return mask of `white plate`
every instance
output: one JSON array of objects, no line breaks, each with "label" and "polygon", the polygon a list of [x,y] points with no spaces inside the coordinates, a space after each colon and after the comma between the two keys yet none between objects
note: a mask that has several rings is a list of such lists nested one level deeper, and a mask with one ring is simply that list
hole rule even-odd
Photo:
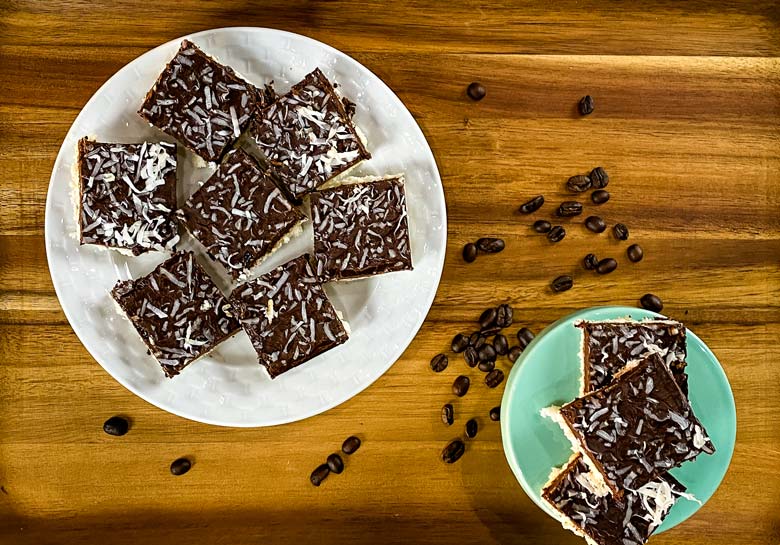
[{"label": "white plate", "polygon": [[[243,332],[218,347],[211,355],[194,363],[175,378],[167,380],[128,321],[119,315],[108,292],[117,281],[145,275],[167,256],[156,252],[138,257],[128,257],[92,246],[79,246],[73,235],[77,226],[70,191],[71,171],[78,139],[86,135],[105,141],[139,141],[144,139],[173,140],[148,125],[136,113],[148,89],[177,50],[182,38],[173,40],[142,55],[117,72],[92,97],[75,120],[62,145],[52,173],[47,199],[45,229],[47,256],[55,289],[70,324],[91,355],[122,385],[159,408],[189,419],[217,425],[248,427],[276,425],[314,416],[347,400],[369,386],[397,360],[415,336],[433,302],[443,266],[446,242],[446,214],[443,190],[434,157],[417,123],[395,94],[373,73],[345,54],[312,39],[283,31],[249,27],[208,30],[186,37],[257,85],[273,80],[277,91],[283,92],[317,66],[340,85],[340,92],[357,102],[356,124],[365,132],[373,158],[350,171],[350,175],[405,173],[414,270],[325,287],[352,327],[349,341],[272,381],[258,362],[248,338]],[[179,199],[181,203],[210,172],[194,166],[194,154],[179,152]],[[262,267],[263,272],[312,248],[310,226],[303,235],[272,256]],[[225,273],[216,266],[207,267],[223,289],[229,288]],[[183,247],[198,250],[190,239],[183,239]]]}]

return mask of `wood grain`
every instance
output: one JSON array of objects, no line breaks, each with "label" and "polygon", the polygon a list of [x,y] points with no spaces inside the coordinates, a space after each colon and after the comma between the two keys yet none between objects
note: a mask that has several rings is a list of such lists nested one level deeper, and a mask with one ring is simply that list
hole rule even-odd
[{"label": "wood grain", "polygon": [[[518,322],[537,331],[569,311],[598,304],[633,304],[646,291],[662,296],[669,314],[685,321],[716,353],[729,376],[738,406],[738,440],[731,467],[720,490],[690,521],[653,539],[653,543],[774,544],[780,542],[780,387],[776,348],[780,332],[780,15],[777,2],[495,2],[480,6],[470,2],[282,2],[252,3],[146,2],[42,2],[10,0],[0,4],[0,394],[0,543],[258,543],[370,541],[378,543],[580,543],[526,499],[503,458],[498,426],[487,419],[488,409],[500,402],[500,389],[475,388],[455,405],[462,418],[452,430],[442,427],[437,417],[455,374],[468,371],[456,356],[445,374],[430,373],[427,360],[446,348],[454,332],[470,330],[483,307],[505,301],[514,305]],[[214,26],[271,26],[321,39],[355,57],[390,85],[416,117],[433,148],[445,187],[449,215],[447,260],[436,302],[416,339],[390,371],[361,395],[318,417],[274,429],[236,430],[210,427],[168,415],[125,391],[93,361],[71,330],[52,290],[43,243],[44,208],[49,176],[60,143],[80,108],[110,75],[144,51],[178,36]],[[598,165],[610,172],[612,200],[599,210],[608,222],[624,221],[647,255],[639,265],[626,261],[623,244],[590,235],[574,219],[564,242],[553,247],[529,229],[532,218],[518,216],[517,205],[542,192],[552,204],[564,199],[564,179]],[[350,433],[363,437],[364,447],[347,461],[347,472],[316,489],[308,484],[308,473]],[[470,414],[478,416],[483,427],[461,462],[445,467],[437,455]],[[463,243],[485,234],[504,237],[508,249],[467,266],[459,256]],[[588,252],[617,257],[621,265],[614,274],[599,279],[580,269],[579,260]],[[119,440],[102,434],[101,422],[114,413],[132,418],[132,432]],[[172,478],[167,464],[180,455],[192,456],[196,465],[186,477]],[[551,277],[572,272],[576,288],[554,297],[547,287]],[[575,114],[575,102],[587,92],[596,98],[596,112],[584,120]],[[468,101],[464,89],[473,79],[483,81],[489,93],[481,103]]]}]

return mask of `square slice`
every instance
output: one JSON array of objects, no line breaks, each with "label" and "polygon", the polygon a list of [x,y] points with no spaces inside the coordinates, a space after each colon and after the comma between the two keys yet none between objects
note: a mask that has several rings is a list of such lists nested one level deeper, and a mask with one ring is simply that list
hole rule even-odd
[{"label": "square slice", "polygon": [[283,189],[296,201],[334,177],[363,160],[371,158],[345,108],[345,104],[331,83],[319,69],[315,69],[289,91],[269,106],[257,113],[250,126],[249,132],[260,150],[280,175]]},{"label": "square slice", "polygon": [[685,487],[670,475],[666,474],[634,491],[626,492],[621,500],[608,494],[600,496],[593,487],[589,477],[590,469],[582,460],[582,454],[575,454],[565,466],[552,475],[550,482],[542,489],[542,499],[556,511],[563,526],[594,545],[643,545],[662,522],[681,495],[685,495]]},{"label": "square slice", "polygon": [[305,216],[293,206],[275,184],[266,170],[261,169],[256,160],[239,148],[228,153],[216,172],[191,196],[184,207],[177,212],[178,218],[188,230],[205,248],[210,257],[224,266],[235,280],[240,278],[251,268],[266,258],[295,234],[300,232]]},{"label": "square slice", "polygon": [[412,263],[403,175],[381,178],[365,178],[349,179],[339,186],[313,193],[311,197],[311,206],[314,235],[314,251],[317,275],[324,280],[338,280],[353,279],[391,272],[412,269]]},{"label": "square slice", "polygon": [[612,381],[613,376],[629,362],[637,359],[646,353],[655,353],[662,357],[671,370],[681,389],[687,394],[687,376],[685,372],[686,344],[686,328],[682,323],[671,320],[649,320],[637,321],[629,319],[596,322],[580,321],[574,325],[582,330],[583,385],[582,395],[607,385]]},{"label": "square slice", "polygon": [[192,252],[181,252],[174,255],[146,276],[133,280],[118,282],[111,294],[133,325],[153,355],[158,361],[167,377],[171,378],[179,374],[181,370],[197,359],[207,354],[223,341],[239,330],[239,324],[230,312],[230,307],[223,294],[196,260]]},{"label": "square slice", "polygon": [[695,416],[688,400],[675,381],[668,367],[657,354],[651,354],[638,361],[631,363],[615,376],[611,384],[575,400],[561,407],[559,423],[572,441],[574,449],[586,455],[586,462],[593,467],[613,494],[620,497],[625,490],[637,489],[684,462],[696,458],[702,451],[711,454],[715,450],[704,428]]},{"label": "square slice", "polygon": [[164,69],[147,95],[138,113],[152,125],[175,138],[206,161],[218,162],[229,147],[233,144],[248,125],[254,111],[270,102],[276,96],[270,85],[261,90],[243,79],[229,67],[222,64],[206,54],[190,41],[184,40],[176,54]]},{"label": "square slice", "polygon": [[173,214],[176,207],[176,179],[177,161],[175,144],[147,142],[127,144],[96,142],[83,137],[78,143],[77,171],[78,181],[78,217],[79,239],[81,244],[93,244],[138,255],[151,250],[163,251],[171,249],[179,240]]},{"label": "square slice", "polygon": [[307,255],[303,255],[258,278],[236,288],[231,295],[231,302],[235,308],[242,327],[248,334],[257,353],[259,361],[273,378],[345,342],[348,338],[348,332],[338,313],[333,307],[312,268]]}]

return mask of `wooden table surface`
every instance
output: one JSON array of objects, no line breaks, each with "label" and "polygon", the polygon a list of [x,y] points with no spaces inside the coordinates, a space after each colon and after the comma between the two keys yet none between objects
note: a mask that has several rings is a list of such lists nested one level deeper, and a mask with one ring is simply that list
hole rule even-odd
[{"label": "wooden table surface", "polygon": [[[483,428],[459,463],[444,466],[437,455],[465,421],[448,430],[439,421],[440,406],[451,399],[450,384],[458,372],[470,371],[457,357],[445,373],[432,374],[427,363],[459,330],[468,330],[485,306],[511,302],[518,323],[537,330],[575,309],[604,304],[634,305],[644,292],[662,296],[669,314],[684,321],[716,352],[731,382],[738,410],[737,444],[729,472],[715,496],[691,519],[652,543],[771,544],[780,543],[780,372],[777,345],[780,334],[780,12],[777,2],[489,2],[417,2],[368,5],[364,2],[125,2],[4,0],[0,5],[0,515],[0,543],[358,543],[581,543],[533,505],[516,483],[503,456],[498,425],[487,420],[488,409],[499,403],[501,391],[477,387],[455,405],[459,415],[478,415]],[[449,218],[447,258],[441,285],[426,323],[401,359],[374,385],[341,406],[304,422],[268,429],[224,429],[187,421],[152,407],[117,384],[85,351],[62,313],[50,281],[44,247],[44,206],[50,172],[61,142],[81,107],[107,78],[138,55],[172,38],[214,26],[270,26],[307,35],[338,47],[379,75],[401,98],[422,126],[436,157],[445,189]],[[553,246],[529,229],[530,219],[514,212],[524,198],[543,192],[552,203],[564,200],[563,181],[600,164],[610,172],[612,200],[599,211],[610,222],[625,220],[647,257],[635,266],[625,260],[624,246],[573,225],[563,243]],[[350,433],[365,441],[344,472],[317,489],[308,484],[309,472]],[[468,265],[459,257],[463,243],[485,234],[504,237],[507,250]],[[619,258],[619,270],[605,278],[587,274],[577,263],[589,251]],[[112,414],[130,415],[133,429],[122,439],[104,435],[100,424]],[[563,272],[575,275],[575,288],[559,296],[549,293],[547,282]],[[182,454],[196,461],[186,477],[171,477],[167,465]],[[465,87],[474,79],[485,83],[488,96],[478,104],[465,98]],[[596,112],[584,119],[575,114],[576,101],[587,93],[596,97]]]}]

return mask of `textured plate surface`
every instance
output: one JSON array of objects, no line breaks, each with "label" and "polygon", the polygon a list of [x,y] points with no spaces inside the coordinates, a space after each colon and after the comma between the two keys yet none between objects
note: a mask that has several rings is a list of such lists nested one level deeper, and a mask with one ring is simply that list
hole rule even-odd
[{"label": "textured plate surface", "polygon": [[[630,316],[635,319],[661,316],[650,311],[627,307],[600,307],[583,310],[563,318],[547,328],[528,346],[511,371],[502,400],[501,427],[504,451],[511,468],[527,495],[549,515],[551,508],[541,500],[540,489],[547,481],[552,469],[561,466],[571,455],[571,446],[556,423],[540,416],[540,410],[551,405],[560,405],[577,397],[581,372],[580,355],[581,332],[572,325],[578,319],[597,320],[615,319]],[[707,430],[717,450],[713,456],[703,454],[670,472],[703,504],[712,496],[724,477],[732,456],[736,435],[736,414],[733,396],[726,375],[712,352],[694,333],[687,330],[687,372],[689,376],[689,397],[695,413]],[[680,499],[655,533],[671,528],[693,515],[701,507],[697,502]]]},{"label": "textured plate surface", "polygon": [[[364,132],[373,158],[350,171],[348,175],[380,175],[405,172],[414,271],[325,286],[353,330],[349,342],[272,381],[258,364],[247,335],[242,332],[172,380],[167,380],[128,321],[119,315],[107,291],[118,281],[146,274],[166,257],[159,252],[133,258],[89,246],[79,246],[75,239],[76,219],[70,188],[77,139],[86,135],[106,141],[130,142],[145,139],[174,141],[144,122],[135,112],[164,65],[177,51],[181,38],[167,43],[135,59],[106,82],[83,108],[64,140],[53,169],[46,205],[46,250],[54,286],[68,320],[88,351],[117,381],[150,403],[180,416],[207,423],[230,426],[265,426],[290,422],[318,414],[354,396],[380,377],[399,357],[417,333],[433,301],[443,266],[446,242],[446,213],[443,191],[435,161],[421,130],[397,96],[376,76],[350,57],[324,44],[296,34],[261,28],[226,28],[201,32],[186,37],[257,85],[273,80],[277,91],[283,92],[317,66],[340,85],[340,92],[357,103],[356,123]],[[195,164],[193,153],[179,151],[179,203],[183,202],[213,170]],[[261,266],[261,273],[312,248],[311,227],[307,224],[305,231]],[[225,291],[229,286],[226,274],[203,258],[202,262]],[[197,248],[193,241],[184,236],[181,248]]]}]

